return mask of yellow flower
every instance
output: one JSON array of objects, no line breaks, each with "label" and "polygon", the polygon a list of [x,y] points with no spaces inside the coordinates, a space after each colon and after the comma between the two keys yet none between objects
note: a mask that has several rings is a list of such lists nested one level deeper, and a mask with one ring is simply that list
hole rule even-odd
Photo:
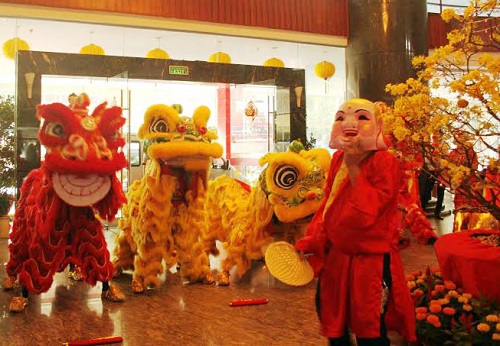
[{"label": "yellow flower", "polygon": [[464,297],[468,299],[472,299],[472,294],[470,293],[464,293],[463,292],[462,297]]},{"label": "yellow flower", "polygon": [[495,315],[489,314],[491,315],[487,315],[485,319],[487,322],[491,322],[495,323],[499,321],[499,319],[497,315]]},{"label": "yellow flower", "polygon": [[416,287],[416,285],[415,281],[408,281],[407,283],[407,287],[411,289],[415,287]]},{"label": "yellow flower", "polygon": [[462,294],[462,296],[458,298],[458,302],[466,304],[470,301],[469,300],[466,296],[465,298]]},{"label": "yellow flower", "polygon": [[440,299],[439,301],[441,305],[445,305],[449,304],[450,301],[448,300],[450,299],[444,298]]},{"label": "yellow flower", "polygon": [[445,23],[447,23],[453,19],[456,15],[456,14],[454,10],[450,8],[446,8],[448,9],[444,9],[441,13],[441,17]]},{"label": "yellow flower", "polygon": [[468,304],[464,304],[462,307],[463,310],[469,312],[473,310],[473,307],[472,306]]}]

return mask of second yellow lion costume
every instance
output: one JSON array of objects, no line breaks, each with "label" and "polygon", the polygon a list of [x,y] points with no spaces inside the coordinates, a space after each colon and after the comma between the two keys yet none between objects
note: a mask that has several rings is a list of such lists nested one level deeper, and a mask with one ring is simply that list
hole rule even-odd
[{"label": "second yellow lion costume", "polygon": [[144,116],[144,122],[139,131],[138,137],[144,140],[144,149],[148,157],[143,178],[134,182],[127,193],[128,203],[123,210],[123,217],[119,223],[120,232],[116,239],[114,266],[117,273],[126,269],[133,269],[132,292],[139,293],[150,287],[157,287],[160,283],[159,276],[167,269],[178,263],[182,277],[192,282],[200,281],[213,282],[210,272],[208,258],[199,239],[207,226],[204,208],[208,174],[212,158],[219,158],[222,154],[222,146],[211,141],[217,138],[216,134],[207,130],[207,124],[210,114],[209,108],[202,106],[197,108],[192,118],[180,116],[177,110],[172,107],[160,104],[149,107]]},{"label": "second yellow lion costume", "polygon": [[260,176],[257,184],[250,189],[233,179],[226,176],[222,176],[210,182],[205,207],[210,225],[206,227],[205,246],[210,254],[217,255],[216,241],[221,241],[227,257],[222,261],[222,269],[218,277],[219,285],[229,285],[229,271],[236,265],[239,276],[243,275],[250,267],[252,260],[262,259],[266,248],[274,240],[283,240],[293,243],[299,238],[303,236],[310,217],[315,213],[324,197],[324,191],[326,176],[330,162],[330,154],[326,149],[316,148],[306,151],[300,142],[293,141],[287,152],[275,153],[268,153],[260,159],[259,164],[265,167]]}]

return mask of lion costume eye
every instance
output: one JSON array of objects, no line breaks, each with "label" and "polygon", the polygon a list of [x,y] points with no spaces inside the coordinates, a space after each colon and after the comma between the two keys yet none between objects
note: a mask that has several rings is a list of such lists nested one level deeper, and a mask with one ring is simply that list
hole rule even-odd
[{"label": "lion costume eye", "polygon": [[154,121],[153,122],[149,127],[150,133],[156,133],[161,132],[165,133],[169,131],[168,123],[163,119],[158,119]]},{"label": "lion costume eye", "polygon": [[64,129],[62,125],[59,123],[48,123],[45,132],[48,135],[58,137],[64,137],[65,135]]},{"label": "lion costume eye", "polygon": [[280,188],[286,190],[288,190],[292,188],[297,180],[298,176],[298,171],[295,167],[288,165],[282,165],[277,168],[274,174],[273,179],[274,184]]}]

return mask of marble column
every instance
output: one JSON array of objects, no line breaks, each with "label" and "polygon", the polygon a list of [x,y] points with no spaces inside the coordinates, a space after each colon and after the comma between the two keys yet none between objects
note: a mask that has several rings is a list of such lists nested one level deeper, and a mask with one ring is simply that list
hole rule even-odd
[{"label": "marble column", "polygon": [[416,76],[411,64],[412,58],[417,55],[426,55],[428,51],[427,36],[427,5],[426,0],[349,0],[349,40],[346,50],[347,88],[347,99],[358,97],[364,98],[374,101],[384,101],[390,104],[392,99],[385,91],[385,86],[390,83],[404,82],[407,78]]}]

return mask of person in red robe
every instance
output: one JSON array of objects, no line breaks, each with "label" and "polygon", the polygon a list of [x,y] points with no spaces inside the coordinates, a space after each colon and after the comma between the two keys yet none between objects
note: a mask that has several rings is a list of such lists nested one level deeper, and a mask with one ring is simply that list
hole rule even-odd
[{"label": "person in red robe", "polygon": [[355,335],[358,345],[391,345],[386,330],[395,330],[408,341],[416,341],[416,327],[414,307],[406,282],[401,258],[398,249],[398,191],[401,185],[401,168],[398,160],[388,152],[383,139],[379,105],[363,99],[354,99],[342,104],[335,117],[329,146],[333,149],[340,149],[333,154],[327,184],[326,198],[309,225],[306,235],[297,242],[295,248],[302,253],[307,254],[318,278],[317,291],[317,308],[323,335],[328,338],[331,345],[350,345],[350,333]]}]

